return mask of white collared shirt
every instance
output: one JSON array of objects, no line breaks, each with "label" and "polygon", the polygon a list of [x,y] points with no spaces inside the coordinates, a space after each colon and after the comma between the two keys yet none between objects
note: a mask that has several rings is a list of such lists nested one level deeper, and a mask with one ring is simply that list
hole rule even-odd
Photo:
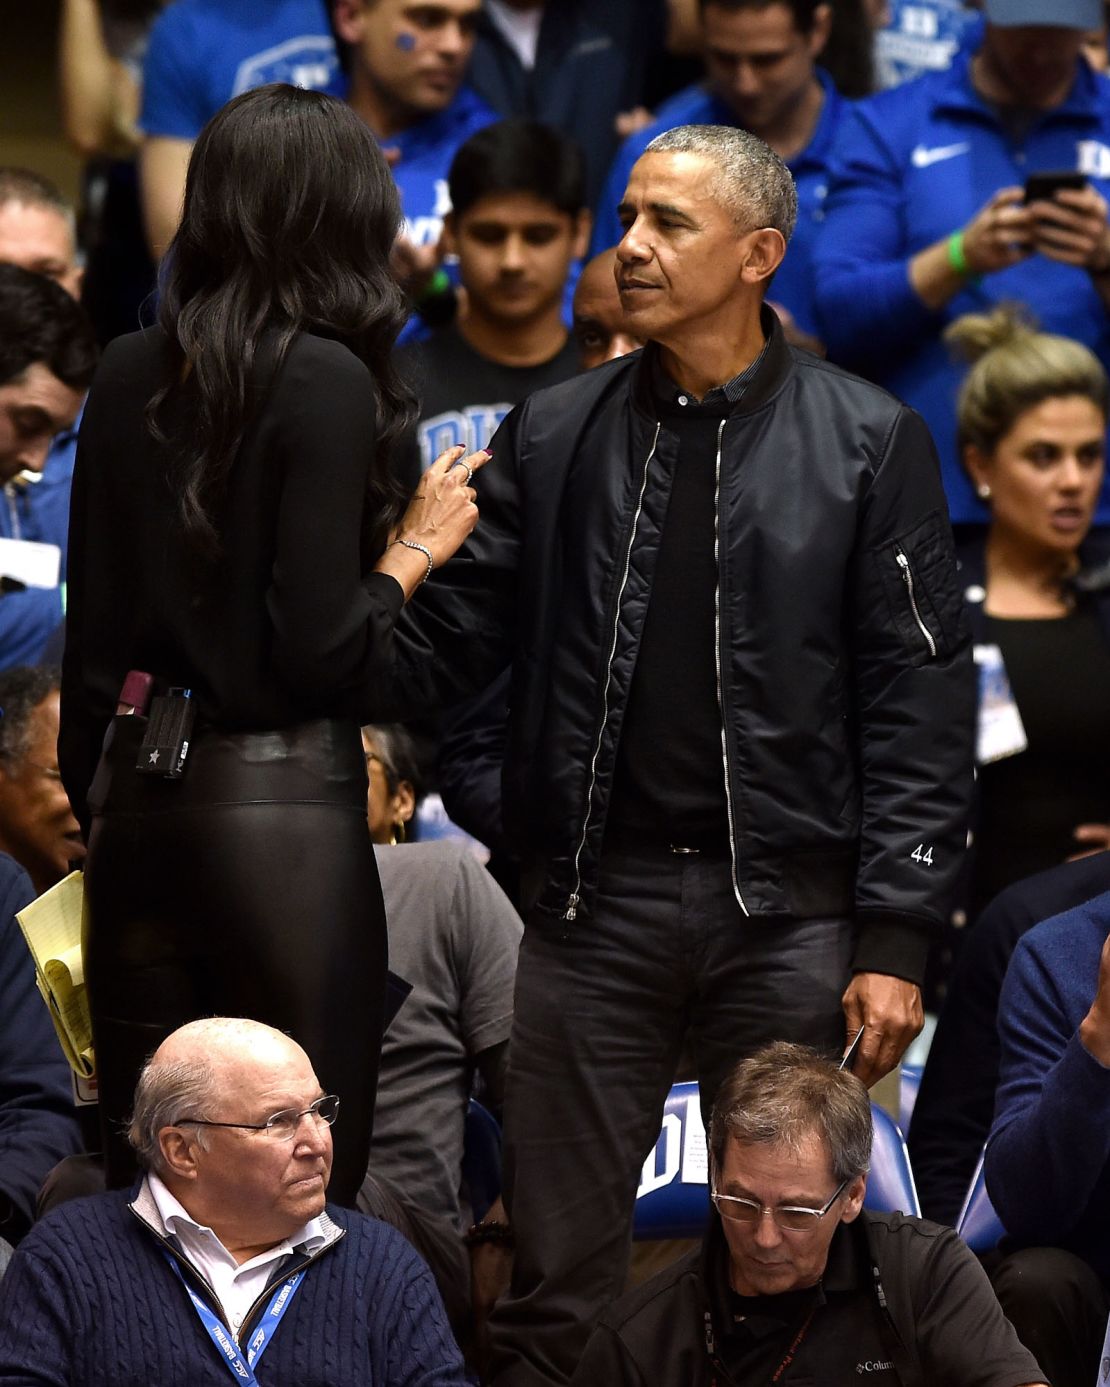
[{"label": "white collared shirt", "polygon": [[520,9],[502,0],[486,0],[486,11],[490,19],[516,53],[523,67],[530,72],[535,68],[539,37],[544,11],[544,4],[539,4],[529,9]]},{"label": "white collared shirt", "polygon": [[285,1240],[239,1265],[211,1228],[198,1224],[156,1174],[148,1173],[146,1183],[162,1224],[161,1232],[176,1239],[188,1261],[204,1278],[215,1292],[227,1316],[227,1326],[236,1337],[247,1313],[277,1269],[276,1265],[295,1251],[310,1255],[328,1240],[320,1217],[311,1219]]}]

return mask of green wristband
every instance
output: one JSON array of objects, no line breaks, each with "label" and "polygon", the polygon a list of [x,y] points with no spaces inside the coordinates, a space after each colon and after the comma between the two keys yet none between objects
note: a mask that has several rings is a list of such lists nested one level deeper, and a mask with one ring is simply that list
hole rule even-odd
[{"label": "green wristband", "polygon": [[435,271],[422,291],[416,296],[415,303],[419,306],[448,292],[451,287],[450,276],[441,266]]},{"label": "green wristband", "polygon": [[963,278],[969,277],[972,272],[965,256],[964,233],[962,230],[954,233],[949,237],[946,245],[948,262],[951,268]]}]

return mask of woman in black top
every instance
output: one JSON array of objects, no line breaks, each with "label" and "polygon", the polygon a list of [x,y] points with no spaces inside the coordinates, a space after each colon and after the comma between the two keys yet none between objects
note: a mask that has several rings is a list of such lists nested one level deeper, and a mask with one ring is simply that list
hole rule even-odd
[{"label": "woman in black top", "polygon": [[1069,889],[1054,876],[1040,877],[1020,899],[1011,890],[988,911],[986,907],[1004,888],[1073,857],[1110,846],[1110,571],[1088,536],[1103,476],[1108,397],[1107,376],[1095,355],[1075,341],[1034,331],[1008,310],[959,318],[948,330],[948,338],[972,363],[960,396],[958,422],[964,463],[992,518],[984,538],[959,549],[960,572],[973,639],[980,687],[978,799],[960,923],[971,922],[976,936],[960,949],[961,934],[950,931],[944,952],[957,955],[914,1108],[909,1143],[922,1208],[930,1220],[955,1222],[990,1129],[999,1064],[996,1016],[1009,954],[1054,880],[1059,893]]},{"label": "woman in black top", "polygon": [[988,315],[967,315],[951,326],[947,338],[974,362],[960,396],[959,425],[963,461],[992,515],[984,543],[963,550],[961,564],[979,674],[979,805],[968,906],[971,919],[1009,883],[1079,854],[1110,846],[1110,603],[1088,536],[1103,476],[1108,396],[1107,376],[1094,354],[1074,341],[1034,331],[1005,308]]},{"label": "woman in black top", "polygon": [[[60,758],[64,782],[88,839],[85,950],[109,1183],[126,1183],[134,1168],[121,1130],[142,1058],[174,1027],[203,1014],[248,1015],[289,1031],[308,1051],[324,1089],[342,1096],[330,1194],[350,1204],[366,1169],[380,1044],[386,949],[380,889],[365,826],[366,772],[358,725],[398,713],[391,677],[393,624],[420,581],[458,547],[478,518],[469,477],[486,455],[442,454],[397,522],[387,475],[387,454],[410,414],[389,355],[406,310],[387,265],[401,216],[393,183],[373,136],[345,105],[316,93],[272,85],[233,99],[200,134],[190,162],[182,222],[166,260],[158,329],[118,339],[108,348],[87,405],[74,479]],[[147,718],[115,715],[129,670],[150,672],[157,691],[188,689],[195,722],[179,780],[160,774],[168,753],[141,749]],[[256,1124],[267,1114],[211,1111],[203,1095],[171,1116]],[[256,1134],[222,1129],[203,1140],[253,1139]]]}]

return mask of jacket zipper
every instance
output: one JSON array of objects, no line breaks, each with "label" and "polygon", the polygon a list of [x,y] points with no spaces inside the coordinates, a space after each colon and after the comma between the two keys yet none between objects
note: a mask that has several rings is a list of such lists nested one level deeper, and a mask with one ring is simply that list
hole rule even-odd
[{"label": "jacket zipper", "polygon": [[575,882],[572,892],[569,896],[563,918],[569,922],[575,921],[581,897],[581,861],[591,817],[597,777],[597,767],[609,711],[609,692],[618,634],[622,601],[627,584],[633,547],[643,506],[650,465],[655,455],[662,422],[657,422],[650,450],[644,463],[640,488],[630,533],[620,585],[617,595],[603,697],[602,715],[590,768],[590,781],[587,795],[586,810],[574,861]]},{"label": "jacket zipper", "polygon": [[722,419],[718,430],[715,466],[714,519],[714,559],[717,576],[714,597],[716,690],[721,729],[721,742],[727,809],[731,875],[734,895],[742,912],[747,918],[749,914],[740,889],[736,865],[737,859],[734,812],[729,764],[722,677],[720,604],[720,482],[723,434],[726,420]]},{"label": "jacket zipper", "polygon": [[937,657],[937,649],[935,640],[921,616],[916,598],[912,570],[908,559],[901,547],[896,546],[895,550],[897,562],[902,572],[903,581],[905,582],[912,612],[916,623],[928,647],[932,659]]},{"label": "jacket zipper", "polygon": [[[240,1347],[246,1347],[252,1326],[251,1321],[259,1309],[263,1308],[268,1294],[272,1294],[278,1283],[276,1279],[267,1282],[262,1291],[248,1309],[240,1324],[238,1335],[233,1336]],[[295,1274],[304,1270],[323,1252],[335,1244],[329,1243],[324,1247],[320,1248],[297,1264],[283,1267],[280,1274],[282,1280],[287,1281]]]},{"label": "jacket zipper", "polygon": [[[188,1258],[170,1239],[156,1229],[133,1205],[129,1205],[129,1210],[171,1254],[184,1273],[206,1297],[213,1308],[217,1310],[222,1323],[230,1331],[230,1318],[211,1284],[193,1265]],[[284,1275],[283,1279],[287,1280],[296,1272],[304,1270],[345,1236],[347,1231],[339,1227],[337,1237],[318,1248],[296,1265],[283,1268]],[[248,1309],[241,1322],[238,1336],[232,1332],[232,1338],[242,1348],[243,1342],[240,1337],[249,1329],[251,1320],[264,1300],[268,1292],[272,1292],[277,1282],[270,1280]]]}]

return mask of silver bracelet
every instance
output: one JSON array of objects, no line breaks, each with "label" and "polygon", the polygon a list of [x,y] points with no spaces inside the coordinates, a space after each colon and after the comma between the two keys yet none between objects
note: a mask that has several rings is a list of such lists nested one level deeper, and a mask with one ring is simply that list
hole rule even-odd
[{"label": "silver bracelet", "polygon": [[424,544],[400,537],[392,542],[421,553],[427,561],[427,570],[420,583],[426,582],[434,568],[434,560],[431,552]]}]

